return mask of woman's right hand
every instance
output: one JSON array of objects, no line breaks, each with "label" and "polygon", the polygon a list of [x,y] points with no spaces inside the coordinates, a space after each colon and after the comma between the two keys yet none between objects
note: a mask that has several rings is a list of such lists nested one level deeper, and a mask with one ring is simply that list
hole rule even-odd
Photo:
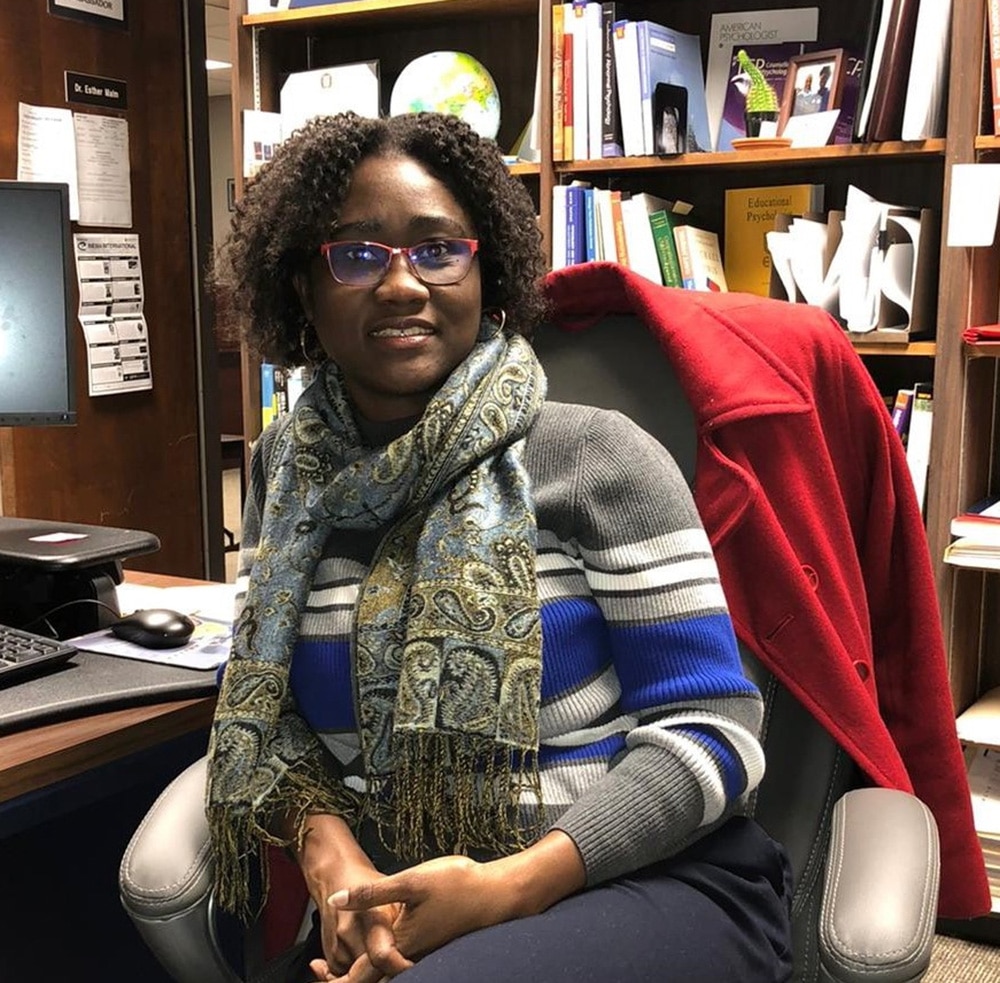
[{"label": "woman's right hand", "polygon": [[[388,904],[362,911],[343,911],[325,903],[325,898],[317,901],[321,924],[321,935],[324,958],[313,960],[309,965],[319,981],[326,981],[347,975],[359,958],[374,953],[379,953],[395,971],[390,974],[395,975],[412,964],[400,955],[396,949],[393,926],[400,913],[402,905]],[[370,870],[364,873],[364,879],[380,880],[384,875]],[[352,883],[358,883],[363,874],[359,871]]]},{"label": "woman's right hand", "polygon": [[297,858],[308,889],[320,916],[323,959],[314,960],[310,965],[319,980],[328,980],[346,974],[354,964],[368,953],[386,954],[387,964],[400,971],[411,964],[396,952],[392,925],[400,913],[400,905],[391,903],[364,911],[338,911],[325,901],[334,892],[383,877],[357,842],[349,826],[340,817],[327,814],[312,814],[304,820],[305,831],[298,845]]}]

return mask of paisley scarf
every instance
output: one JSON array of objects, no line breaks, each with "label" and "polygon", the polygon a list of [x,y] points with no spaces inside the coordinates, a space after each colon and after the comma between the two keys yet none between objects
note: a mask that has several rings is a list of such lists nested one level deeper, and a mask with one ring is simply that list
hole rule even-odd
[{"label": "paisley scarf", "polygon": [[[276,822],[292,822],[301,837],[308,812],[342,814],[355,828],[368,817],[399,856],[417,859],[431,850],[508,852],[526,841],[517,810],[523,791],[540,798],[537,763],[542,639],[535,569],[536,521],[519,450],[545,396],[545,378],[528,342],[485,318],[474,350],[437,391],[415,427],[382,449],[363,447],[337,366],[327,362],[291,412],[272,452],[260,540],[219,697],[209,748],[208,812],[220,904],[249,914],[250,876],[255,861],[267,890],[261,842],[288,843],[275,833]],[[299,634],[299,622],[325,543],[339,529],[386,529],[355,603],[352,646],[357,722],[367,782],[365,792],[351,791],[337,776],[337,765],[297,711],[289,687],[289,666]]]}]

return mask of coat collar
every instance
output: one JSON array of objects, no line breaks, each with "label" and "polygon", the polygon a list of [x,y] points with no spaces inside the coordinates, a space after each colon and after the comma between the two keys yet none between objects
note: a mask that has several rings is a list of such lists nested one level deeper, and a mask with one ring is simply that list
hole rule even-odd
[{"label": "coat collar", "polygon": [[[543,283],[552,308],[550,319],[559,328],[569,331],[583,330],[607,314],[634,313],[657,338],[692,404],[702,432],[733,422],[778,413],[811,413],[814,404],[802,381],[754,330],[767,322],[762,319],[787,316],[787,304],[748,295],[688,291],[660,286],[619,264],[600,262],[569,267],[550,273]],[[764,337],[773,333],[769,324]]]}]

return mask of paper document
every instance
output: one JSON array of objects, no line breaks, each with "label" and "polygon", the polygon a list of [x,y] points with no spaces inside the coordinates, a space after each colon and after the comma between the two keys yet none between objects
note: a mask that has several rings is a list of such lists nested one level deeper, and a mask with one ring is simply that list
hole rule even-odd
[{"label": "paper document", "polygon": [[48,107],[38,107],[19,102],[17,180],[26,181],[65,183],[69,186],[70,220],[80,221],[80,207],[77,178],[76,145],[72,111]]},{"label": "paper document", "polygon": [[143,314],[143,285],[138,236],[134,234],[77,234],[73,235],[79,290],[78,317],[86,339],[88,368],[88,394],[95,396],[152,388],[151,364],[147,327]]}]

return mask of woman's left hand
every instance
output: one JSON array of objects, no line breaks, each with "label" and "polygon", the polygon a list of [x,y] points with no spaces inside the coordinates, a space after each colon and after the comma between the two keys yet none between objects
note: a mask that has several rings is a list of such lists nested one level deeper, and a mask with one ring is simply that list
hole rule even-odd
[{"label": "woman's left hand", "polygon": [[346,976],[338,978],[336,983],[378,983],[384,977],[396,976],[405,961],[414,961],[462,935],[506,921],[544,911],[549,905],[585,887],[586,871],[573,841],[564,833],[556,829],[522,852],[485,863],[454,855],[434,859],[389,876],[335,892],[326,903],[344,911],[358,911],[391,904],[402,904],[391,928],[395,944],[362,954]]},{"label": "woman's left hand", "polygon": [[356,911],[392,904],[401,904],[402,908],[393,925],[395,940],[394,952],[388,949],[365,953],[371,969],[379,975],[373,977],[356,964],[343,980],[350,983],[364,983],[399,972],[399,954],[408,960],[414,960],[469,932],[516,917],[512,896],[502,880],[502,871],[490,863],[482,864],[463,856],[447,856],[429,861],[393,875],[337,892],[328,899],[328,903],[342,911]]}]

